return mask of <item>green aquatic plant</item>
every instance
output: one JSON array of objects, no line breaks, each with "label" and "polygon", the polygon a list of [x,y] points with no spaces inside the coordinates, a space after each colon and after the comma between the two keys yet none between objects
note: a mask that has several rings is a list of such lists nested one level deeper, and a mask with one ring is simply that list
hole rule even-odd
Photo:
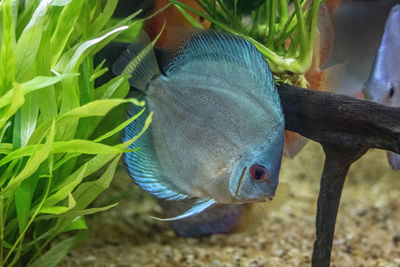
[{"label": "green aquatic plant", "polygon": [[[282,73],[303,74],[310,68],[312,59],[313,47],[317,26],[319,7],[323,1],[319,0],[232,0],[195,0],[204,11],[199,11],[177,0],[169,0],[194,26],[199,28],[203,27],[186,11],[190,11],[208,20],[212,23],[211,27],[244,37],[254,44],[267,60],[273,72],[278,75]],[[249,18],[249,22],[245,23],[244,17]]]},{"label": "green aquatic plant", "polygon": [[[136,19],[136,13],[123,20],[110,19],[118,1],[82,0],[2,0],[0,4],[0,266],[26,265],[37,266],[54,266],[66,255],[68,251],[86,236],[87,228],[84,216],[109,209],[116,204],[103,207],[88,207],[97,196],[109,186],[123,152],[132,151],[127,148],[138,137],[121,144],[118,133],[144,111],[125,121],[122,106],[125,102],[144,107],[144,103],[131,98],[125,99],[130,87],[126,76],[117,76],[101,86],[95,87],[95,80],[107,71],[103,62],[94,67],[94,54],[115,38],[125,39],[123,35],[132,37],[140,31],[143,20]],[[71,234],[54,246],[55,238],[67,232]],[[146,129],[151,120],[150,115],[142,132]]]}]

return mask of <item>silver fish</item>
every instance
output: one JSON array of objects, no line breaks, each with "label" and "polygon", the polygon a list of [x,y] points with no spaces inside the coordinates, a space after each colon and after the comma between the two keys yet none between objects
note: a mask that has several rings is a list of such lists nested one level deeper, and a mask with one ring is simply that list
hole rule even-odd
[{"label": "silver fish", "polygon": [[[273,197],[277,188],[283,147],[284,120],[279,97],[268,65],[256,48],[245,39],[231,35],[210,31],[202,31],[190,35],[177,44],[175,51],[169,51],[169,60],[162,73],[159,68],[152,45],[144,33],[136,43],[131,45],[114,64],[113,71],[117,74],[131,75],[130,84],[141,91],[139,97],[146,100],[146,113],[153,112],[152,122],[149,128],[130,148],[140,148],[139,151],[125,154],[125,161],[130,175],[141,188],[161,199],[170,200],[180,200],[191,199],[195,200],[193,207],[181,215],[164,220],[175,220],[198,214],[215,203],[228,204],[236,204],[267,200]],[[146,114],[128,126],[125,131],[125,140],[131,139],[141,130]],[[129,116],[135,115],[138,111],[132,105],[128,111]]]},{"label": "silver fish", "polygon": [[[363,89],[363,91],[367,99],[390,106],[396,107],[400,107],[400,44],[400,5],[398,4],[392,8],[386,23],[384,32],[371,73],[367,82]],[[389,163],[393,169],[400,170],[400,155],[392,152],[387,152]]]}]

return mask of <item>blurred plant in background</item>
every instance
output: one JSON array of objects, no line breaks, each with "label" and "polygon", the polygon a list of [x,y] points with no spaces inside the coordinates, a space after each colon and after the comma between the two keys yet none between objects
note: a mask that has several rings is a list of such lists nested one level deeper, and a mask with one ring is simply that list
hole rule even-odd
[{"label": "blurred plant in background", "polygon": [[317,29],[318,15],[320,4],[325,1],[317,0],[295,0],[291,1],[287,0],[194,0],[204,11],[199,11],[188,5],[176,0],[169,0],[196,28],[202,28],[201,24],[186,12],[190,11],[208,20],[212,23],[211,28],[223,30],[243,37],[251,41],[264,56],[267,60],[273,72],[280,78],[287,78],[291,79],[296,78],[294,74],[301,75],[305,74],[311,65],[312,60],[314,40]]},{"label": "blurred plant in background", "polygon": [[[125,99],[130,87],[126,77],[118,76],[95,89],[94,81],[108,70],[103,67],[104,61],[95,67],[93,63],[93,55],[111,41],[119,38],[131,41],[141,28],[143,20],[136,19],[137,13],[120,20],[111,19],[118,0],[3,0],[0,4],[0,231],[0,266],[26,265],[39,266],[54,266],[66,255],[68,251],[86,236],[87,228],[84,216],[111,208],[116,204],[98,208],[87,208],[90,203],[109,186],[122,154],[135,139],[120,145],[119,132],[142,113],[123,122],[122,104],[129,103],[140,106],[145,104],[134,99]],[[73,234],[53,247],[50,242],[65,231]],[[150,123],[150,116],[146,125]]]}]

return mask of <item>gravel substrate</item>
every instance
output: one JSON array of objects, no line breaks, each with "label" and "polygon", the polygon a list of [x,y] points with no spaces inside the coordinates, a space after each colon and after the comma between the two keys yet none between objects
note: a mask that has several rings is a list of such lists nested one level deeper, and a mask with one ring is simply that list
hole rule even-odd
[{"label": "gravel substrate", "polygon": [[[159,208],[153,200],[136,188],[126,176],[123,170],[110,190],[98,201],[99,205],[111,203],[117,199],[120,204],[112,210],[90,217],[88,223],[91,230],[90,239],[70,253],[60,266],[310,266],[314,232],[314,223],[319,181],[323,163],[323,152],[318,144],[310,142],[296,159],[284,161],[281,174],[281,182],[287,184],[281,188],[290,188],[271,203],[267,209],[260,209],[265,214],[259,214],[260,221],[258,228],[254,222],[244,226],[249,229],[229,235],[219,235],[198,239],[177,237],[167,224],[150,219],[147,215],[159,212]],[[344,188],[337,223],[332,255],[332,266],[400,266],[400,173],[389,169],[384,151],[373,150],[352,166]]]}]

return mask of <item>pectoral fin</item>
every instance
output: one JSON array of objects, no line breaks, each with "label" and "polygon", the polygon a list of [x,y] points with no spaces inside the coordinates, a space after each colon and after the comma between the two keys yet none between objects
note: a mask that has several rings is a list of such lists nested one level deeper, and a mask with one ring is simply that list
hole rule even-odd
[{"label": "pectoral fin", "polygon": [[151,216],[154,219],[161,221],[170,221],[177,220],[185,218],[196,215],[200,213],[212,205],[216,203],[217,202],[213,199],[200,199],[194,206],[184,213],[180,215],[170,218],[159,218]]},{"label": "pectoral fin", "polygon": [[285,134],[284,153],[283,151],[284,156],[289,158],[293,158],[301,151],[308,141],[308,139],[298,134],[299,133],[292,132],[285,130]]}]

